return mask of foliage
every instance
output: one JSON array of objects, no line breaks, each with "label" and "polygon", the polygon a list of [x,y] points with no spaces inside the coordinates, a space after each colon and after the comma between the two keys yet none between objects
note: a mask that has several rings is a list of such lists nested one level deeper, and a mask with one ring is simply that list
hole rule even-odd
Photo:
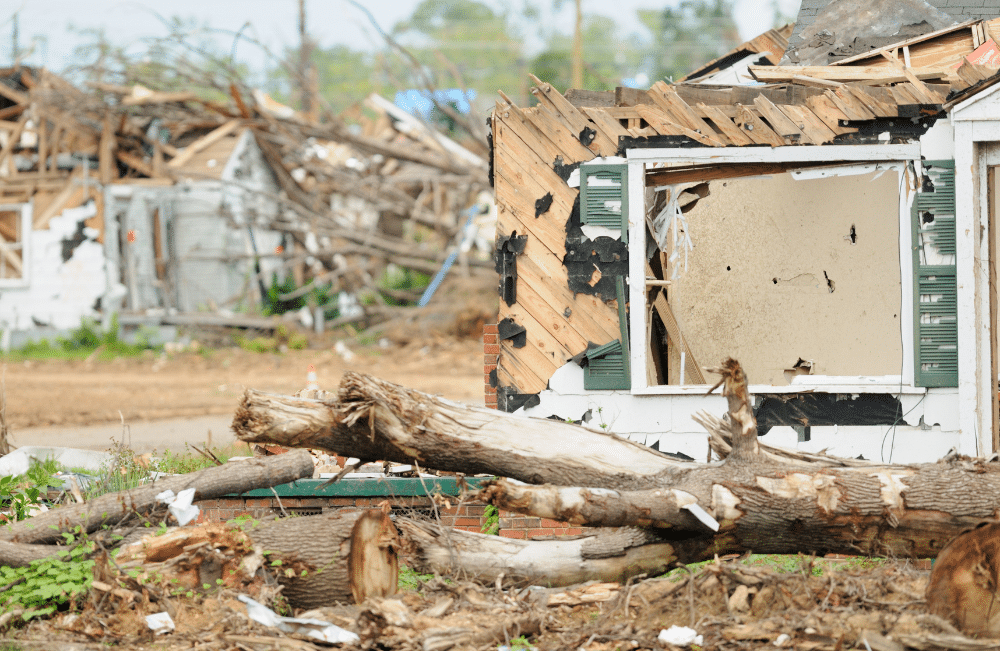
[{"label": "foliage", "polygon": [[95,543],[85,539],[78,539],[73,533],[62,533],[68,547],[59,551],[57,556],[34,561],[27,567],[17,568],[0,565],[0,583],[6,586],[0,604],[0,614],[18,609],[24,610],[19,617],[24,621],[55,612],[58,606],[87,593],[92,586],[94,561],[89,559],[89,554],[95,550]]},{"label": "foliage", "polygon": [[42,492],[47,489],[49,485],[59,484],[52,479],[52,475],[61,469],[53,459],[47,459],[43,461],[32,460],[27,473],[21,475],[0,477],[0,505],[9,511],[9,515],[0,515],[0,523],[8,520],[19,521],[28,518],[31,508],[40,505]]},{"label": "foliage", "polygon": [[433,70],[448,71],[434,83],[438,89],[465,88],[475,92],[475,98],[469,97],[477,116],[492,102],[497,89],[512,89],[521,87],[524,60],[522,39],[515,33],[510,13],[492,8],[489,4],[472,0],[422,0],[408,19],[395,24],[392,33],[413,55],[421,65],[419,72],[398,58],[386,61],[391,68],[388,73],[400,81],[396,85],[401,88],[426,88],[424,75],[433,75]]},{"label": "foliage", "polygon": [[654,10],[642,10],[637,13],[641,21],[653,35],[654,47],[654,79],[678,79],[731,50],[742,42],[733,15],[733,4],[727,0],[684,0],[676,7],[668,7],[659,12]]},{"label": "foliage", "polygon": [[102,465],[97,480],[91,483],[86,490],[86,497],[88,501],[100,495],[136,488],[142,484],[148,476],[150,471],[149,463],[145,458],[138,455],[122,441],[116,441],[112,438],[112,445],[109,451],[109,457]]},{"label": "foliage", "polygon": [[[780,574],[791,574],[798,573],[816,576],[822,576],[825,570],[854,568],[861,569],[871,569],[883,565],[887,562],[885,558],[871,557],[851,557],[844,559],[830,559],[813,557],[801,554],[795,555],[773,554],[753,554],[740,560],[742,564],[753,566],[761,565],[770,567]],[[661,576],[678,581],[688,576],[688,570],[696,573],[708,565],[716,561],[709,560],[691,564],[672,570]]]},{"label": "foliage", "polygon": [[[341,113],[374,92],[391,97],[392,93],[390,79],[382,73],[384,53],[369,53],[355,50],[343,45],[335,45],[328,48],[312,47],[310,61],[316,72],[318,92],[336,114]],[[285,66],[279,66],[270,73],[269,88],[276,100],[301,108],[297,91],[301,83],[295,74]],[[299,48],[290,48],[285,51],[285,61],[299,62]]]},{"label": "foliage", "polygon": [[294,277],[289,273],[284,279],[279,281],[276,271],[272,276],[272,281],[262,301],[262,313],[266,316],[279,315],[298,310],[308,305],[326,305],[333,299],[332,290],[333,285],[331,281],[323,285],[314,285],[310,291],[300,296],[290,299],[282,299],[281,296],[291,293],[298,289]]},{"label": "foliage", "polygon": [[483,523],[481,527],[481,532],[490,535],[499,535],[499,530],[500,526],[499,521],[499,509],[493,505],[487,505],[484,510]]},{"label": "foliage", "polygon": [[[583,19],[583,38],[584,90],[612,90],[623,83],[624,79],[634,77],[643,64],[647,55],[637,35],[621,35],[618,24],[611,18],[597,15],[585,15]],[[571,86],[572,52],[572,36],[556,33],[548,39],[547,48],[531,61],[531,72],[544,81],[550,83],[562,93]]]},{"label": "foliage", "polygon": [[[167,450],[153,464],[157,471],[172,474],[184,474],[205,469],[216,465],[212,460],[200,454],[189,450],[185,443],[185,452],[180,454]],[[227,462],[231,457],[248,455],[248,451],[244,444],[235,443],[227,446],[212,448],[211,452],[223,463]]]},{"label": "foliage", "polygon": [[433,574],[420,574],[411,568],[401,563],[399,567],[398,590],[414,592],[420,588],[421,583],[428,581],[433,578]]},{"label": "foliage", "polygon": [[235,343],[245,350],[257,353],[273,353],[288,349],[301,350],[308,348],[308,339],[304,334],[293,331],[284,324],[280,324],[275,329],[273,337],[262,337],[248,338],[238,334],[233,337]]},{"label": "foliage", "polygon": [[130,344],[121,338],[117,314],[113,314],[108,329],[104,330],[95,320],[84,317],[79,327],[75,329],[66,337],[57,337],[54,343],[44,339],[36,342],[31,341],[9,355],[13,358],[84,358],[94,354],[101,359],[113,359],[119,357],[137,357],[145,351],[155,349],[150,344],[146,333],[140,330],[135,344]]}]

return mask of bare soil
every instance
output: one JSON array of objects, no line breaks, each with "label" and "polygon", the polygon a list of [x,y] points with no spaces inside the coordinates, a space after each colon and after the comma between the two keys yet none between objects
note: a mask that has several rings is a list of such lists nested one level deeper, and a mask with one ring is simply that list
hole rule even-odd
[{"label": "bare soil", "polygon": [[16,436],[18,429],[50,425],[86,425],[120,422],[121,416],[128,422],[233,413],[246,387],[280,393],[292,393],[306,387],[308,366],[314,364],[321,387],[334,390],[345,370],[364,372],[429,393],[472,404],[483,404],[483,350],[481,339],[432,338],[403,345],[393,343],[384,349],[378,345],[352,349],[353,357],[349,362],[332,349],[332,340],[324,348],[271,354],[253,353],[237,348],[163,356],[107,360],[31,360],[5,363],[5,389],[7,401],[7,421]]}]

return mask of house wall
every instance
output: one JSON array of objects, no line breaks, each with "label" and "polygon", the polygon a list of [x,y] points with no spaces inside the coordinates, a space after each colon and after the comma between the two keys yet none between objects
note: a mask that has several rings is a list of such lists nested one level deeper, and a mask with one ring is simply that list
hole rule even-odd
[{"label": "house wall", "polygon": [[[28,284],[23,287],[5,287],[0,290],[0,327],[5,333],[5,341],[9,341],[9,331],[32,330],[45,326],[60,330],[78,327],[84,317],[97,317],[96,302],[106,294],[105,261],[102,244],[97,241],[99,231],[84,225],[85,220],[95,216],[97,211],[94,203],[90,202],[81,206],[67,209],[50,220],[48,228],[44,230],[31,230],[25,254],[28,271]],[[64,261],[64,251],[69,257]]]},{"label": "house wall", "polygon": [[800,359],[814,362],[813,375],[865,376],[900,375],[902,358],[900,319],[913,317],[900,314],[899,218],[899,175],[893,170],[866,174],[797,180],[790,174],[710,182],[710,193],[687,214],[688,233],[695,246],[687,257],[687,270],[681,260],[670,290],[673,311],[699,365],[713,365],[730,356],[740,360],[752,384],[787,385],[793,374],[787,371]]}]

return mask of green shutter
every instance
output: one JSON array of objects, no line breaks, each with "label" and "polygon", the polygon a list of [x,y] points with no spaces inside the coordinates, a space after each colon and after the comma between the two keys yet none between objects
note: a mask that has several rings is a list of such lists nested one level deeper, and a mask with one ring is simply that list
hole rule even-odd
[{"label": "green shutter", "polygon": [[584,371],[584,387],[588,390],[628,390],[631,386],[631,382],[628,337],[628,328],[625,304],[624,279],[620,276],[615,279],[621,338],[592,349],[585,354],[587,361]]},{"label": "green shutter", "polygon": [[958,387],[956,249],[954,161],[923,161],[924,170],[934,187],[932,192],[917,193],[912,210],[913,253],[914,259],[915,365],[915,385],[926,387]]},{"label": "green shutter", "polygon": [[581,223],[602,226],[619,231],[623,242],[628,242],[628,176],[626,164],[612,164],[608,165],[584,165],[580,167]]}]

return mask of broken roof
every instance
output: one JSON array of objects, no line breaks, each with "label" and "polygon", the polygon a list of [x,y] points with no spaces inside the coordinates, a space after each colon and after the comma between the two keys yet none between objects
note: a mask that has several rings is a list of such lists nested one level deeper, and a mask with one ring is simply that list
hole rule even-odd
[{"label": "broken roof", "polygon": [[832,0],[819,13],[811,24],[798,26],[792,36],[781,63],[803,65],[824,65],[836,59],[880,48],[891,43],[954,25],[960,22],[924,0]]},{"label": "broken roof", "polygon": [[622,88],[604,93],[568,91],[566,97],[536,78],[539,107],[518,109],[503,93],[496,112],[510,129],[523,129],[522,141],[532,144],[539,141],[541,156],[552,158],[547,152],[558,151],[564,165],[600,156],[622,155],[625,149],[644,147],[715,147],[884,143],[887,132],[891,142],[907,142],[920,135],[952,105],[1000,81],[1000,49],[993,38],[1000,26],[1000,18],[989,21],[965,23],[904,40],[825,66],[793,66],[749,65],[749,71],[757,79],[756,85],[655,84],[647,91]]}]

